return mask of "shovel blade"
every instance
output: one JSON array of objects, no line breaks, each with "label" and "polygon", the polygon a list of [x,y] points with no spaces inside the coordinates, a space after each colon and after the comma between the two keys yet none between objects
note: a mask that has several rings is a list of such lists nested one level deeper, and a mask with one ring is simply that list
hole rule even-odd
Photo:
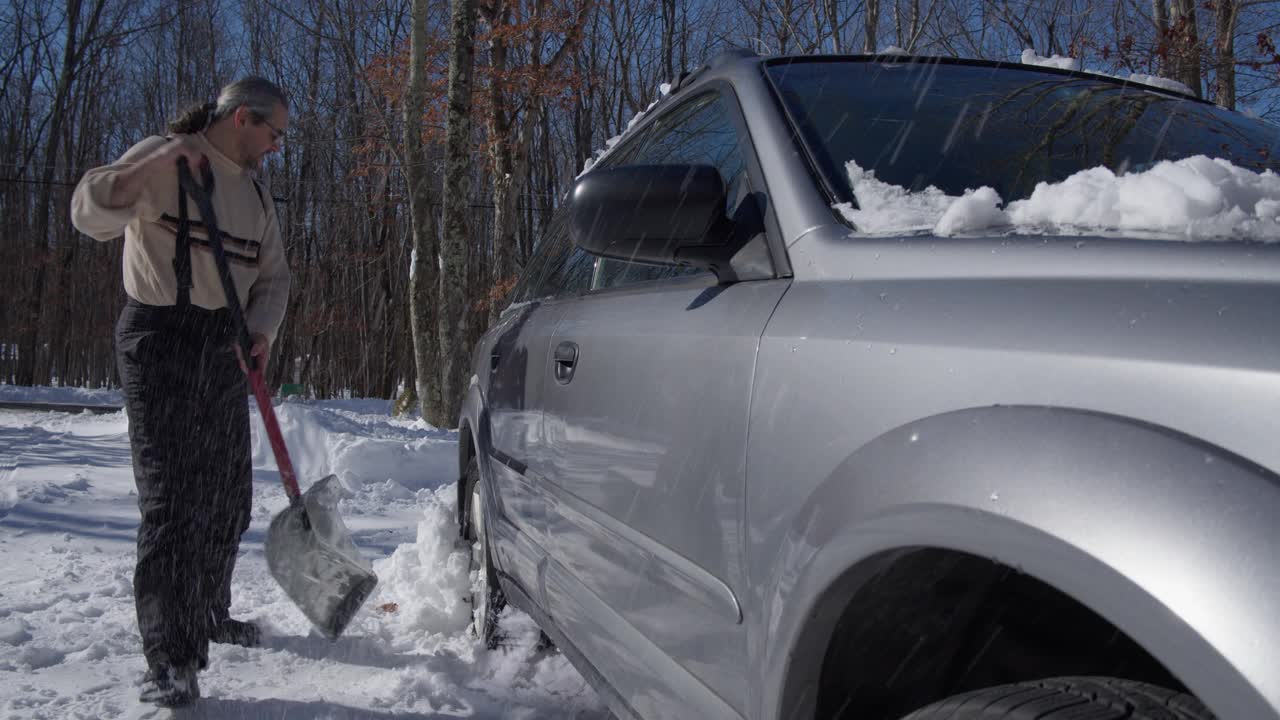
[{"label": "shovel blade", "polygon": [[313,485],[302,497],[302,502],[294,504],[273,518],[268,531],[265,547],[268,566],[272,575],[290,598],[321,633],[333,641],[339,637],[377,584],[377,578],[352,541],[336,510],[336,478],[331,475]]}]

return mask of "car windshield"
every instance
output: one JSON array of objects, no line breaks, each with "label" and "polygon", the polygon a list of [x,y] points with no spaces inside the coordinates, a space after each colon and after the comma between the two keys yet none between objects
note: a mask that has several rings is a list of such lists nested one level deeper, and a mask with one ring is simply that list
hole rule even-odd
[{"label": "car windshield", "polygon": [[824,61],[774,61],[766,66],[785,107],[839,203],[853,200],[846,164],[852,161],[864,170],[873,170],[878,180],[917,191],[933,186],[952,196],[987,185],[1007,201],[1026,198],[1039,182],[1058,182],[1087,167],[1106,166],[1118,174],[1143,171],[1158,162],[1200,155],[1226,159],[1249,170],[1275,169],[1280,135],[1274,126],[1219,107],[1135,85],[1028,69],[930,62],[890,62],[848,59]]}]

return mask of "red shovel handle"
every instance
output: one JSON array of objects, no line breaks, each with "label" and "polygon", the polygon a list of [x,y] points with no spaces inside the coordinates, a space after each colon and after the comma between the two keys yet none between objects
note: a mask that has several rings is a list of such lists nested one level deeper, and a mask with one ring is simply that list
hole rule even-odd
[{"label": "red shovel handle", "polygon": [[274,411],[263,375],[260,369],[253,367],[248,374],[251,385],[286,492],[292,504],[300,502],[301,494],[294,470]]}]

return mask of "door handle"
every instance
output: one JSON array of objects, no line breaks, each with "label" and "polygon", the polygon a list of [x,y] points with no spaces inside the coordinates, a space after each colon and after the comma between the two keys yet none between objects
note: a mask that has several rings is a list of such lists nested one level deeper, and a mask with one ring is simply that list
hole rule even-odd
[{"label": "door handle", "polygon": [[567,341],[560,343],[554,350],[554,372],[557,382],[561,384],[568,384],[572,379],[578,358],[578,346],[574,343]]}]

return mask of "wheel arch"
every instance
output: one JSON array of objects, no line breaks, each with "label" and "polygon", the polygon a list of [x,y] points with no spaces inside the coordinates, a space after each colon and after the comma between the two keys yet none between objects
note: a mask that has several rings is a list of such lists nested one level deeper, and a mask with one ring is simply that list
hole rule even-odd
[{"label": "wheel arch", "polygon": [[[1135,420],[1073,409],[1032,407],[992,407],[953,412],[900,426],[851,454],[807,499],[791,520],[764,592],[762,616],[767,619],[762,702],[765,717],[811,717],[817,701],[816,686],[835,626],[859,593],[874,585],[896,555],[925,547],[984,559],[1042,581],[1123,631],[1223,717],[1280,718],[1280,682],[1269,673],[1280,664],[1276,643],[1255,640],[1280,636],[1275,573],[1254,573],[1255,568],[1280,567],[1271,520],[1280,516],[1280,483],[1272,472],[1188,436]],[[1245,563],[1225,562],[1240,559],[1242,547],[1251,553]]]},{"label": "wheel arch", "polygon": [[460,413],[458,429],[458,469],[455,484],[457,491],[457,518],[461,534],[465,535],[468,522],[467,505],[469,501],[469,489],[467,485],[466,468],[473,458],[477,461],[481,479],[487,477],[488,469],[486,461],[489,437],[488,426],[488,416],[483,396],[477,384],[472,383],[464,399]]}]

